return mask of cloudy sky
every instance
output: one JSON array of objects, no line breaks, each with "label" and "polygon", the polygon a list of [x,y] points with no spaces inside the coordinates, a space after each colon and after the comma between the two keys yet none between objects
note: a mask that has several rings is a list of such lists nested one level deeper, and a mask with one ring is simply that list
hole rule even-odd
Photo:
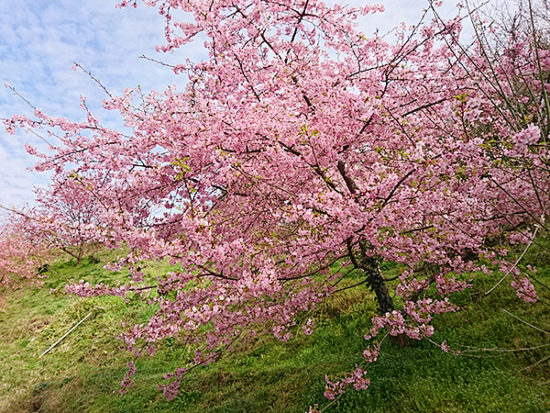
[{"label": "cloudy sky", "polygon": [[[154,9],[145,7],[117,9],[115,0],[0,0],[0,117],[5,118],[15,114],[31,114],[29,107],[1,84],[9,83],[22,95],[45,113],[52,116],[63,116],[75,120],[83,119],[83,114],[79,106],[79,96],[86,96],[92,110],[99,107],[105,94],[84,73],[71,70],[75,61],[87,68],[114,94],[119,94],[127,87],[141,86],[144,91],[153,89],[160,90],[169,85],[182,85],[184,77],[173,75],[168,68],[139,58],[142,54],[171,63],[182,62],[186,57],[196,61],[204,54],[200,45],[193,45],[172,55],[157,55],[154,45],[163,44],[163,21]],[[34,186],[46,186],[49,176],[28,171],[34,160],[23,149],[25,141],[40,148],[45,146],[37,137],[20,132],[11,136],[0,128],[0,206],[21,206],[26,203],[32,203]],[[414,23],[428,3],[423,0],[385,0],[378,2],[386,5],[386,12],[362,23],[364,32],[372,33],[376,27],[387,30],[402,21]],[[444,13],[449,15],[454,9],[454,1],[447,2]],[[101,117],[109,127],[116,125],[117,119]]]}]

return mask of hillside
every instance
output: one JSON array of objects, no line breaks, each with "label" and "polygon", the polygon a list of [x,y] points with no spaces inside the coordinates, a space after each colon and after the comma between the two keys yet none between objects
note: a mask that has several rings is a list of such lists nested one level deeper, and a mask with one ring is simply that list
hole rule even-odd
[{"label": "hillside", "polygon": [[[135,384],[126,395],[119,396],[120,384],[132,356],[119,350],[120,342],[117,337],[123,330],[122,321],[129,325],[146,321],[152,309],[130,299],[126,304],[120,297],[72,298],[64,294],[64,285],[82,279],[92,282],[124,281],[124,273],[109,273],[101,267],[116,257],[113,253],[103,251],[77,265],[74,261],[60,260],[50,266],[50,276],[43,289],[21,290],[9,293],[7,310],[0,314],[0,412],[187,412],[303,412],[316,403],[323,407],[329,404],[323,396],[326,375],[349,371],[360,360],[365,344],[363,337],[376,308],[370,292],[364,287],[344,291],[324,304],[313,314],[317,327],[312,336],[296,335],[287,343],[278,342],[272,335],[264,334],[217,362],[188,375],[176,400],[168,403],[157,388],[163,374],[176,368],[187,350],[174,340],[166,340],[164,348],[152,357],[138,360]],[[518,300],[507,282],[486,297],[481,294],[494,284],[480,275],[473,292],[457,294],[453,299],[462,306],[463,311],[438,317],[434,324],[436,328],[435,341],[447,341],[453,349],[466,350],[460,355],[445,353],[427,341],[410,343],[405,349],[385,342],[379,361],[368,372],[373,385],[367,391],[350,391],[326,410],[332,412],[545,412],[550,411],[550,335],[525,324],[519,319],[550,332],[549,292],[537,285],[542,302],[532,305]],[[541,241],[529,251],[524,261],[539,264],[538,280],[550,285],[550,248]],[[49,353],[39,359],[39,355],[89,312],[91,316]],[[167,269],[168,265],[156,264],[149,270],[151,276]],[[391,273],[393,265],[387,264],[384,270]]]}]

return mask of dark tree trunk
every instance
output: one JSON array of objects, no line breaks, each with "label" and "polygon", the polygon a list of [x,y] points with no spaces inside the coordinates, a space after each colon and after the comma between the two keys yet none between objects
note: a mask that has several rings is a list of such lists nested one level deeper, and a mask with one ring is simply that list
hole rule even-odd
[{"label": "dark tree trunk", "polygon": [[[390,295],[388,289],[380,271],[377,259],[374,257],[369,256],[365,254],[366,248],[362,248],[361,266],[367,277],[367,284],[373,291],[375,293],[379,309],[382,315],[395,310],[392,297]],[[406,346],[408,341],[406,335],[402,334],[397,336],[390,336],[390,340],[394,343],[402,347]]]},{"label": "dark tree trunk", "polygon": [[375,293],[381,314],[384,314],[388,312],[392,312],[395,308],[393,302],[386,285],[385,282],[380,273],[377,261],[374,257],[362,257],[361,264],[367,276],[367,283],[374,293]]}]

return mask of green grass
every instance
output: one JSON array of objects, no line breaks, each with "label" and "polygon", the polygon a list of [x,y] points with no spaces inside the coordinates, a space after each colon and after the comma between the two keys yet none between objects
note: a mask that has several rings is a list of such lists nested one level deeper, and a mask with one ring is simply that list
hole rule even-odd
[{"label": "green grass", "polygon": [[[171,402],[165,401],[157,387],[162,381],[162,375],[178,367],[186,354],[186,349],[174,344],[162,348],[155,356],[138,360],[134,387],[124,396],[119,396],[120,384],[131,356],[119,350],[120,342],[116,337],[123,331],[122,322],[132,324],[146,321],[152,312],[151,308],[132,300],[127,303],[119,297],[70,298],[59,292],[50,293],[50,287],[62,290],[65,284],[83,279],[93,282],[115,283],[124,279],[125,273],[109,273],[102,268],[104,263],[115,258],[113,253],[101,252],[96,254],[102,263],[61,261],[51,266],[51,275],[43,289],[22,290],[9,293],[7,311],[0,314],[0,412],[224,412],[303,412],[316,402],[322,407],[328,404],[323,395],[325,374],[336,375],[350,371],[360,360],[365,344],[363,337],[376,307],[368,290],[362,287],[345,291],[321,306],[314,315],[317,327],[312,336],[297,335],[287,343],[281,343],[269,335],[260,336],[254,341],[209,366],[194,371],[185,378],[179,397]],[[503,352],[474,352],[459,356],[443,352],[429,342],[414,342],[404,349],[385,341],[380,360],[368,369],[372,385],[367,391],[350,391],[326,411],[334,412],[550,412],[550,346],[531,351]],[[532,305],[518,301],[508,282],[486,297],[480,294],[460,293],[453,298],[465,309],[459,313],[443,315],[435,320],[435,341],[447,340],[451,347],[504,348],[511,350],[550,344],[550,336],[521,323],[501,310],[505,309],[521,318],[548,331],[550,327],[549,294],[542,288],[537,288],[544,302]],[[538,280],[550,285],[550,247],[546,244],[530,249],[525,262],[539,263]],[[37,357],[89,311],[93,315],[47,355]],[[474,290],[479,293],[487,290],[495,281],[479,276]],[[149,270],[150,277],[169,268],[166,263],[158,263]],[[397,271],[394,265],[386,265],[386,272]]]}]

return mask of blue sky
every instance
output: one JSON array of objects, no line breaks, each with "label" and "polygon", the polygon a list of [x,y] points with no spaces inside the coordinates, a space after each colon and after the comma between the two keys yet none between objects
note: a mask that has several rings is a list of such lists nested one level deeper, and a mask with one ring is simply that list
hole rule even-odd
[{"label": "blue sky", "polygon": [[[14,114],[31,114],[29,107],[1,85],[7,82],[47,115],[64,116],[74,120],[82,119],[83,114],[79,106],[79,96],[87,96],[90,109],[98,108],[105,94],[84,74],[71,69],[75,61],[87,68],[114,94],[119,94],[127,87],[141,86],[143,90],[161,90],[170,85],[183,85],[184,78],[173,74],[168,68],[139,58],[142,54],[171,63],[181,62],[185,59],[197,60],[204,54],[200,45],[191,45],[170,55],[155,53],[155,45],[163,43],[163,21],[154,9],[146,7],[115,9],[116,0],[0,0],[0,117],[9,117]],[[33,187],[47,185],[48,175],[28,171],[34,160],[23,148],[25,142],[43,149],[44,145],[37,137],[21,132],[11,136],[1,128],[0,136],[0,205],[18,207],[33,200]],[[386,30],[402,21],[414,23],[427,3],[423,0],[381,0],[387,11],[362,22],[364,33],[372,33],[376,27]],[[108,126],[116,126],[118,120],[111,114],[101,118]],[[447,15],[454,9],[454,2],[447,2],[445,9]]]}]

